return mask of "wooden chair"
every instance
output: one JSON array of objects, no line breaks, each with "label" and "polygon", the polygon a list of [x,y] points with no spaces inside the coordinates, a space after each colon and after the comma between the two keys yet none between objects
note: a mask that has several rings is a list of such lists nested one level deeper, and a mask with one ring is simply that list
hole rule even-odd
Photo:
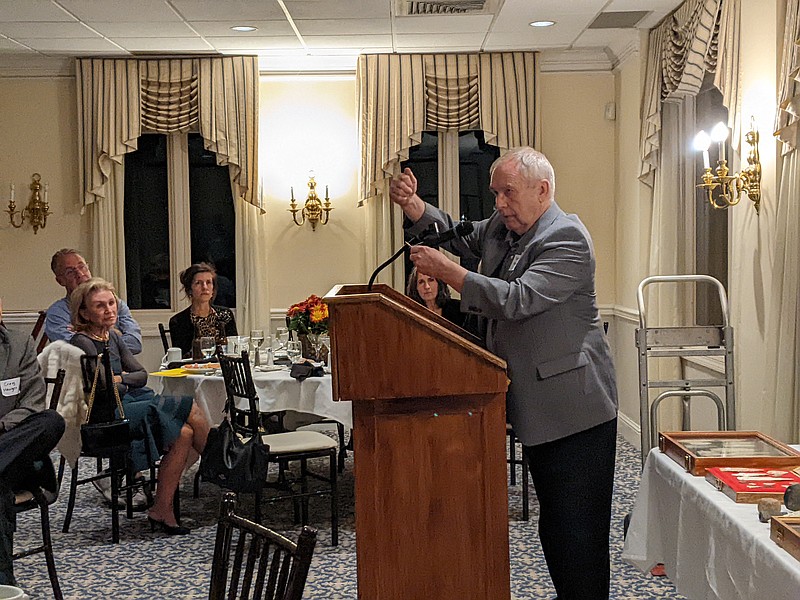
[{"label": "wooden chair", "polygon": [[[304,526],[308,522],[308,498],[319,496],[330,496],[331,526],[332,545],[338,545],[337,441],[317,431],[291,431],[283,433],[263,434],[260,426],[262,414],[252,414],[250,406],[258,407],[258,398],[252,378],[248,354],[245,350],[240,357],[219,356],[227,397],[228,414],[235,431],[244,438],[258,433],[269,448],[269,462],[279,465],[278,481],[267,482],[268,487],[275,487],[288,493],[276,496],[272,499],[290,499],[301,504],[301,521]],[[329,458],[329,476],[325,476],[307,469],[308,460],[315,458]],[[299,491],[285,476],[289,462],[300,461]],[[309,491],[308,478],[326,482],[327,488]],[[256,492],[255,519],[260,522],[260,505],[262,493]],[[249,407],[241,410],[237,405],[238,398]]]},{"label": "wooden chair", "polygon": [[164,351],[166,353],[171,346],[170,341],[171,336],[169,329],[165,328],[162,323],[158,323],[158,328]]},{"label": "wooden chair", "polygon": [[507,462],[511,466],[510,473],[510,485],[516,486],[516,471],[518,464],[522,469],[522,517],[524,521],[529,521],[529,472],[528,461],[526,456],[520,446],[520,457],[516,458],[517,445],[519,441],[516,436],[511,425],[506,423],[506,432],[509,439],[509,454]]},{"label": "wooden chair", "polygon": [[[34,463],[34,470],[36,474],[36,479],[43,484],[50,484],[53,490],[47,489],[46,485],[40,485],[34,489],[28,490],[15,490],[15,502],[14,509],[17,514],[38,508],[40,512],[40,521],[42,533],[42,544],[33,548],[13,553],[13,560],[39,553],[44,553],[54,598],[59,600],[63,598],[55,566],[50,529],[49,506],[57,500],[59,491],[52,463],[48,456]],[[49,378],[45,376],[45,383],[53,385],[50,397],[49,408],[55,411],[60,397],[65,375],[65,369],[59,369],[55,377]]]},{"label": "wooden chair", "polygon": [[316,531],[304,526],[296,543],[261,525],[235,514],[236,498],[234,492],[227,492],[222,499],[216,537],[209,595],[209,600],[257,599],[272,600],[301,600],[316,543]]},{"label": "wooden chair", "polygon": [[36,346],[36,353],[39,354],[44,348],[48,344],[49,340],[44,330],[44,325],[46,318],[46,311],[40,310],[38,313],[38,317],[35,323],[31,334]]}]

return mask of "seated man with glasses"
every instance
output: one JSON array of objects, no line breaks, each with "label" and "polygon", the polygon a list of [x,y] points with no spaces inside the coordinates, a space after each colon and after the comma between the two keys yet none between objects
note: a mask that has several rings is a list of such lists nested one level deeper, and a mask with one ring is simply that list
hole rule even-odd
[{"label": "seated man with glasses", "polygon": [[[55,275],[57,282],[66,289],[66,295],[52,304],[48,309],[45,322],[45,333],[51,341],[60,340],[69,341],[74,333],[70,327],[71,320],[69,302],[69,296],[80,284],[90,279],[92,275],[86,262],[76,250],[64,248],[56,252],[51,259],[51,269]],[[116,328],[121,333],[123,342],[134,355],[142,352],[142,338],[140,326],[134,319],[126,303],[120,298],[118,308],[118,317]]]}]

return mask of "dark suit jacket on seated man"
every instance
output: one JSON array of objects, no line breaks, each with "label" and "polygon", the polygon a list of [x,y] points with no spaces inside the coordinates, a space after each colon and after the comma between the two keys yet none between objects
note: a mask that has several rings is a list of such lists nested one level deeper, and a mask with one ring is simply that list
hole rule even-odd
[{"label": "dark suit jacket on seated man", "polygon": [[64,420],[56,411],[46,409],[46,386],[37,361],[34,342],[28,334],[7,329],[0,321],[0,583],[14,584],[13,563],[13,533],[15,526],[14,499],[13,490],[35,485],[55,486],[52,464],[41,472],[50,477],[52,481],[30,480],[36,472],[33,465],[38,460],[50,461],[48,454],[56,446],[64,431]]},{"label": "dark suit jacket on seated man", "polygon": [[[507,361],[511,381],[507,397],[507,417],[524,446],[540,506],[539,534],[551,577],[560,600],[595,600],[609,597],[609,535],[615,452],[617,401],[615,375],[610,351],[599,322],[594,283],[595,259],[590,235],[578,218],[562,211],[554,201],[555,175],[547,158],[529,147],[509,151],[492,165],[490,187],[495,196],[495,212],[487,219],[476,223],[473,233],[442,246],[459,256],[478,256],[481,260],[479,272],[470,272],[432,248],[413,246],[410,257],[419,270],[440,279],[461,293],[461,311],[486,318],[486,347]],[[416,193],[416,179],[408,168],[390,184],[390,197],[413,223],[408,232],[416,235],[436,221],[442,229],[455,225],[450,216],[422,201]]]}]

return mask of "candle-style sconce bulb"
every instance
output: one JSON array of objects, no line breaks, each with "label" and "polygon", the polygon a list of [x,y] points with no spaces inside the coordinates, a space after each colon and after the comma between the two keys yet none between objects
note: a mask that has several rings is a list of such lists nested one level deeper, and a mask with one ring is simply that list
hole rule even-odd
[{"label": "candle-style sconce bulb", "polygon": [[313,232],[318,224],[327,225],[330,215],[330,211],[334,209],[331,205],[328,194],[328,188],[327,184],[324,205],[316,193],[316,183],[313,169],[309,173],[309,180],[308,182],[309,192],[302,208],[298,208],[293,193],[293,187],[290,187],[290,208],[287,210],[292,213],[293,222],[297,225],[302,226],[307,219],[311,224]]}]

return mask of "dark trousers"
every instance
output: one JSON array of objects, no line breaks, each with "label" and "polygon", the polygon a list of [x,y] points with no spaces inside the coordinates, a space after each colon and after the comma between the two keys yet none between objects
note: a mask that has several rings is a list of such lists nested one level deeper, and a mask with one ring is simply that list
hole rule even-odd
[{"label": "dark trousers", "polygon": [[609,596],[610,567],[609,540],[614,473],[617,423],[615,419],[589,429],[552,442],[522,448],[527,456],[540,509],[539,534],[546,562],[559,600],[607,600]]},{"label": "dark trousers", "polygon": [[[10,430],[0,434],[0,584],[14,584],[13,565],[13,534],[15,527],[14,496],[13,490],[42,484],[37,480],[33,462],[43,459],[50,460],[48,454],[56,446],[64,431],[65,426],[63,418],[54,410],[47,410],[31,415]],[[44,472],[52,473],[52,468]]]}]

